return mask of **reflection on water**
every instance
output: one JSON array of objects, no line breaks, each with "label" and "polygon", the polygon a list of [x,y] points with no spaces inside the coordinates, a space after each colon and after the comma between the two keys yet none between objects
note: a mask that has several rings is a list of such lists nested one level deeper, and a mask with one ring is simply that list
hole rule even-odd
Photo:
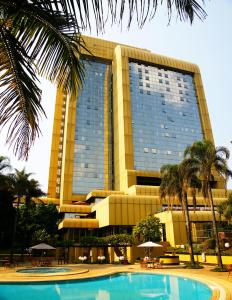
[{"label": "reflection on water", "polygon": [[134,300],[148,299],[171,300],[207,300],[211,298],[212,292],[207,286],[199,282],[184,278],[166,275],[133,273],[123,273],[121,274],[107,277],[103,277],[92,280],[92,279],[75,281],[54,282],[40,283],[14,284],[0,284],[0,300],[83,300]]},{"label": "reflection on water", "polygon": [[104,290],[99,290],[97,296],[96,294],[96,298],[94,299],[99,300],[110,300],[110,295],[108,291]]}]

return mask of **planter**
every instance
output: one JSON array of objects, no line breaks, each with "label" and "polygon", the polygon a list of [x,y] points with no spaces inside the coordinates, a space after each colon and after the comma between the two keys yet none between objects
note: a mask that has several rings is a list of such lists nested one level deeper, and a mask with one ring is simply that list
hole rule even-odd
[{"label": "planter", "polygon": [[[213,255],[211,255],[205,254],[205,259],[204,261],[202,255],[194,255],[195,261],[197,262],[209,264],[217,264],[217,256]],[[223,264],[232,264],[232,256],[222,256],[222,260]],[[187,262],[189,261],[189,255],[187,255],[181,254],[180,256],[179,254],[180,260],[180,261]]]},{"label": "planter", "polygon": [[179,256],[160,256],[159,261],[160,262],[164,265],[179,265]]}]

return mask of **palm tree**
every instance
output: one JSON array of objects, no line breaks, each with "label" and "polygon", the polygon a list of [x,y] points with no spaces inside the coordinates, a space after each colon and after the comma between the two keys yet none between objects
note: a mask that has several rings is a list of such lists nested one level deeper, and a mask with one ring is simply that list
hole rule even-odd
[{"label": "palm tree", "polygon": [[11,174],[11,178],[13,189],[15,195],[15,199],[17,199],[16,211],[14,221],[12,237],[12,243],[10,255],[10,261],[12,262],[13,260],[15,241],[17,225],[19,210],[20,203],[23,199],[24,197],[27,206],[30,206],[30,202],[32,197],[36,197],[44,195],[42,191],[39,187],[39,185],[37,181],[33,179],[30,180],[29,177],[33,174],[31,173],[26,173],[25,168],[21,171],[15,169],[15,174]]},{"label": "palm tree", "polygon": [[216,248],[218,264],[219,268],[223,268],[220,246],[217,227],[216,221],[215,210],[212,193],[211,185],[211,181],[213,178],[213,170],[218,174],[224,179],[226,183],[230,175],[232,177],[232,171],[228,167],[227,161],[229,158],[230,154],[228,149],[224,147],[215,147],[211,141],[204,140],[206,141],[198,141],[194,142],[191,146],[187,147],[185,151],[185,157],[190,157],[193,163],[198,170],[199,177],[202,183],[202,188],[201,188],[203,196],[207,201],[210,205],[212,213],[213,227],[214,234],[216,242]]},{"label": "palm tree", "polygon": [[193,199],[193,202],[195,202],[195,187],[198,182],[195,174],[196,170],[189,160],[185,159],[178,165],[166,165],[162,166],[161,171],[161,178],[160,193],[161,199],[168,199],[168,205],[172,207],[176,200],[181,204],[185,219],[186,228],[188,244],[189,246],[189,250],[191,265],[195,265],[191,228],[188,206],[188,191],[191,187]]},{"label": "palm tree", "polygon": [[[83,49],[87,50],[82,39],[81,32],[92,27],[94,21],[97,32],[103,32],[107,19],[111,20],[111,24],[116,23],[122,23],[124,16],[128,16],[127,28],[129,28],[134,17],[141,28],[148,19],[152,19],[156,14],[156,10],[160,4],[157,0],[147,1],[139,1],[129,0],[125,1],[81,0],[10,0],[0,0],[0,85],[1,89],[0,96],[0,126],[4,127],[5,123],[10,123],[6,142],[13,146],[14,152],[21,159],[27,159],[29,150],[40,133],[39,119],[46,114],[41,104],[41,91],[38,85],[38,75],[45,77],[62,88],[64,93],[75,97],[84,77],[84,68],[80,56]],[[198,2],[204,3],[204,1],[188,0],[166,0],[169,21],[175,9],[181,21],[190,20],[191,24],[196,16],[202,21],[207,15]]]},{"label": "palm tree", "polygon": [[14,152],[18,154],[19,158],[27,158],[29,149],[33,143],[36,137],[40,134],[39,123],[40,116],[45,115],[44,111],[41,104],[41,91],[38,86],[38,75],[44,76],[59,86],[62,86],[65,93],[76,95],[78,86],[83,78],[83,66],[80,58],[80,49],[85,48],[79,30],[77,23],[73,16],[67,12],[66,13],[54,4],[59,4],[64,1],[17,0],[12,1],[0,1],[1,16],[0,19],[0,75],[0,83],[2,90],[0,94],[0,125],[4,126],[7,122],[11,122],[8,130],[7,141],[10,145],[14,142]]},{"label": "palm tree", "polygon": [[39,197],[47,195],[41,190],[39,182],[36,180],[32,179],[28,181],[28,183],[27,188],[25,192],[25,204],[28,208],[30,205],[34,196],[36,198]]},{"label": "palm tree", "polygon": [[11,182],[7,172],[11,169],[10,163],[8,158],[3,156],[0,156],[0,243],[2,247],[9,247],[10,243],[10,239],[12,231],[12,227],[14,216],[13,202],[14,198],[13,193]]},{"label": "palm tree", "polygon": [[227,200],[223,201],[218,207],[217,209],[220,216],[223,215],[224,217],[228,222],[229,225],[232,220],[232,194],[230,194]]}]

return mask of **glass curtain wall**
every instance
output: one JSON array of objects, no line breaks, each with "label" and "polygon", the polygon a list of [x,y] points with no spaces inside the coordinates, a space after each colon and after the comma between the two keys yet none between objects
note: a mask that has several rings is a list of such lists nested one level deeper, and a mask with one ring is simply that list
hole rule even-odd
[{"label": "glass curtain wall", "polygon": [[111,76],[107,76],[107,72],[109,71],[110,65],[104,62],[89,60],[84,60],[85,68],[85,77],[83,87],[78,96],[76,114],[75,144],[74,147],[74,164],[72,190],[73,194],[86,194],[95,189],[104,189],[104,125],[104,101],[110,101],[109,99],[111,83]]},{"label": "glass curtain wall", "polygon": [[203,136],[194,84],[192,75],[188,74],[184,74],[176,71],[164,69],[154,66],[146,65],[136,62],[129,62],[130,87],[132,120],[134,155],[134,168],[138,170],[148,170],[159,171],[162,165],[179,163],[183,158],[183,154],[186,146],[191,144],[197,140],[202,140]]}]

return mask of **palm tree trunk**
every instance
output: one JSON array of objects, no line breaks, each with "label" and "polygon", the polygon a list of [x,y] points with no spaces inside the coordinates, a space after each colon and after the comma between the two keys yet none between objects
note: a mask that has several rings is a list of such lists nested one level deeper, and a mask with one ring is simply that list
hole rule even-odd
[{"label": "palm tree trunk", "polygon": [[208,183],[208,193],[210,205],[212,213],[213,228],[216,244],[216,249],[217,259],[218,267],[223,268],[223,266],[221,254],[219,239],[218,234],[217,226],[216,221],[216,217],[214,207],[212,193],[211,187],[210,187]]},{"label": "palm tree trunk", "polygon": [[14,253],[15,241],[16,233],[17,223],[19,211],[19,206],[20,198],[18,197],[17,205],[15,215],[13,227],[12,238],[12,242],[10,252],[10,262],[12,265],[13,261]]},{"label": "palm tree trunk", "polygon": [[190,259],[191,265],[195,265],[194,255],[193,250],[193,246],[191,230],[190,221],[188,206],[188,204],[187,193],[185,192],[184,191],[184,195],[183,199],[184,205],[185,221],[186,227],[187,237],[189,248]]}]

